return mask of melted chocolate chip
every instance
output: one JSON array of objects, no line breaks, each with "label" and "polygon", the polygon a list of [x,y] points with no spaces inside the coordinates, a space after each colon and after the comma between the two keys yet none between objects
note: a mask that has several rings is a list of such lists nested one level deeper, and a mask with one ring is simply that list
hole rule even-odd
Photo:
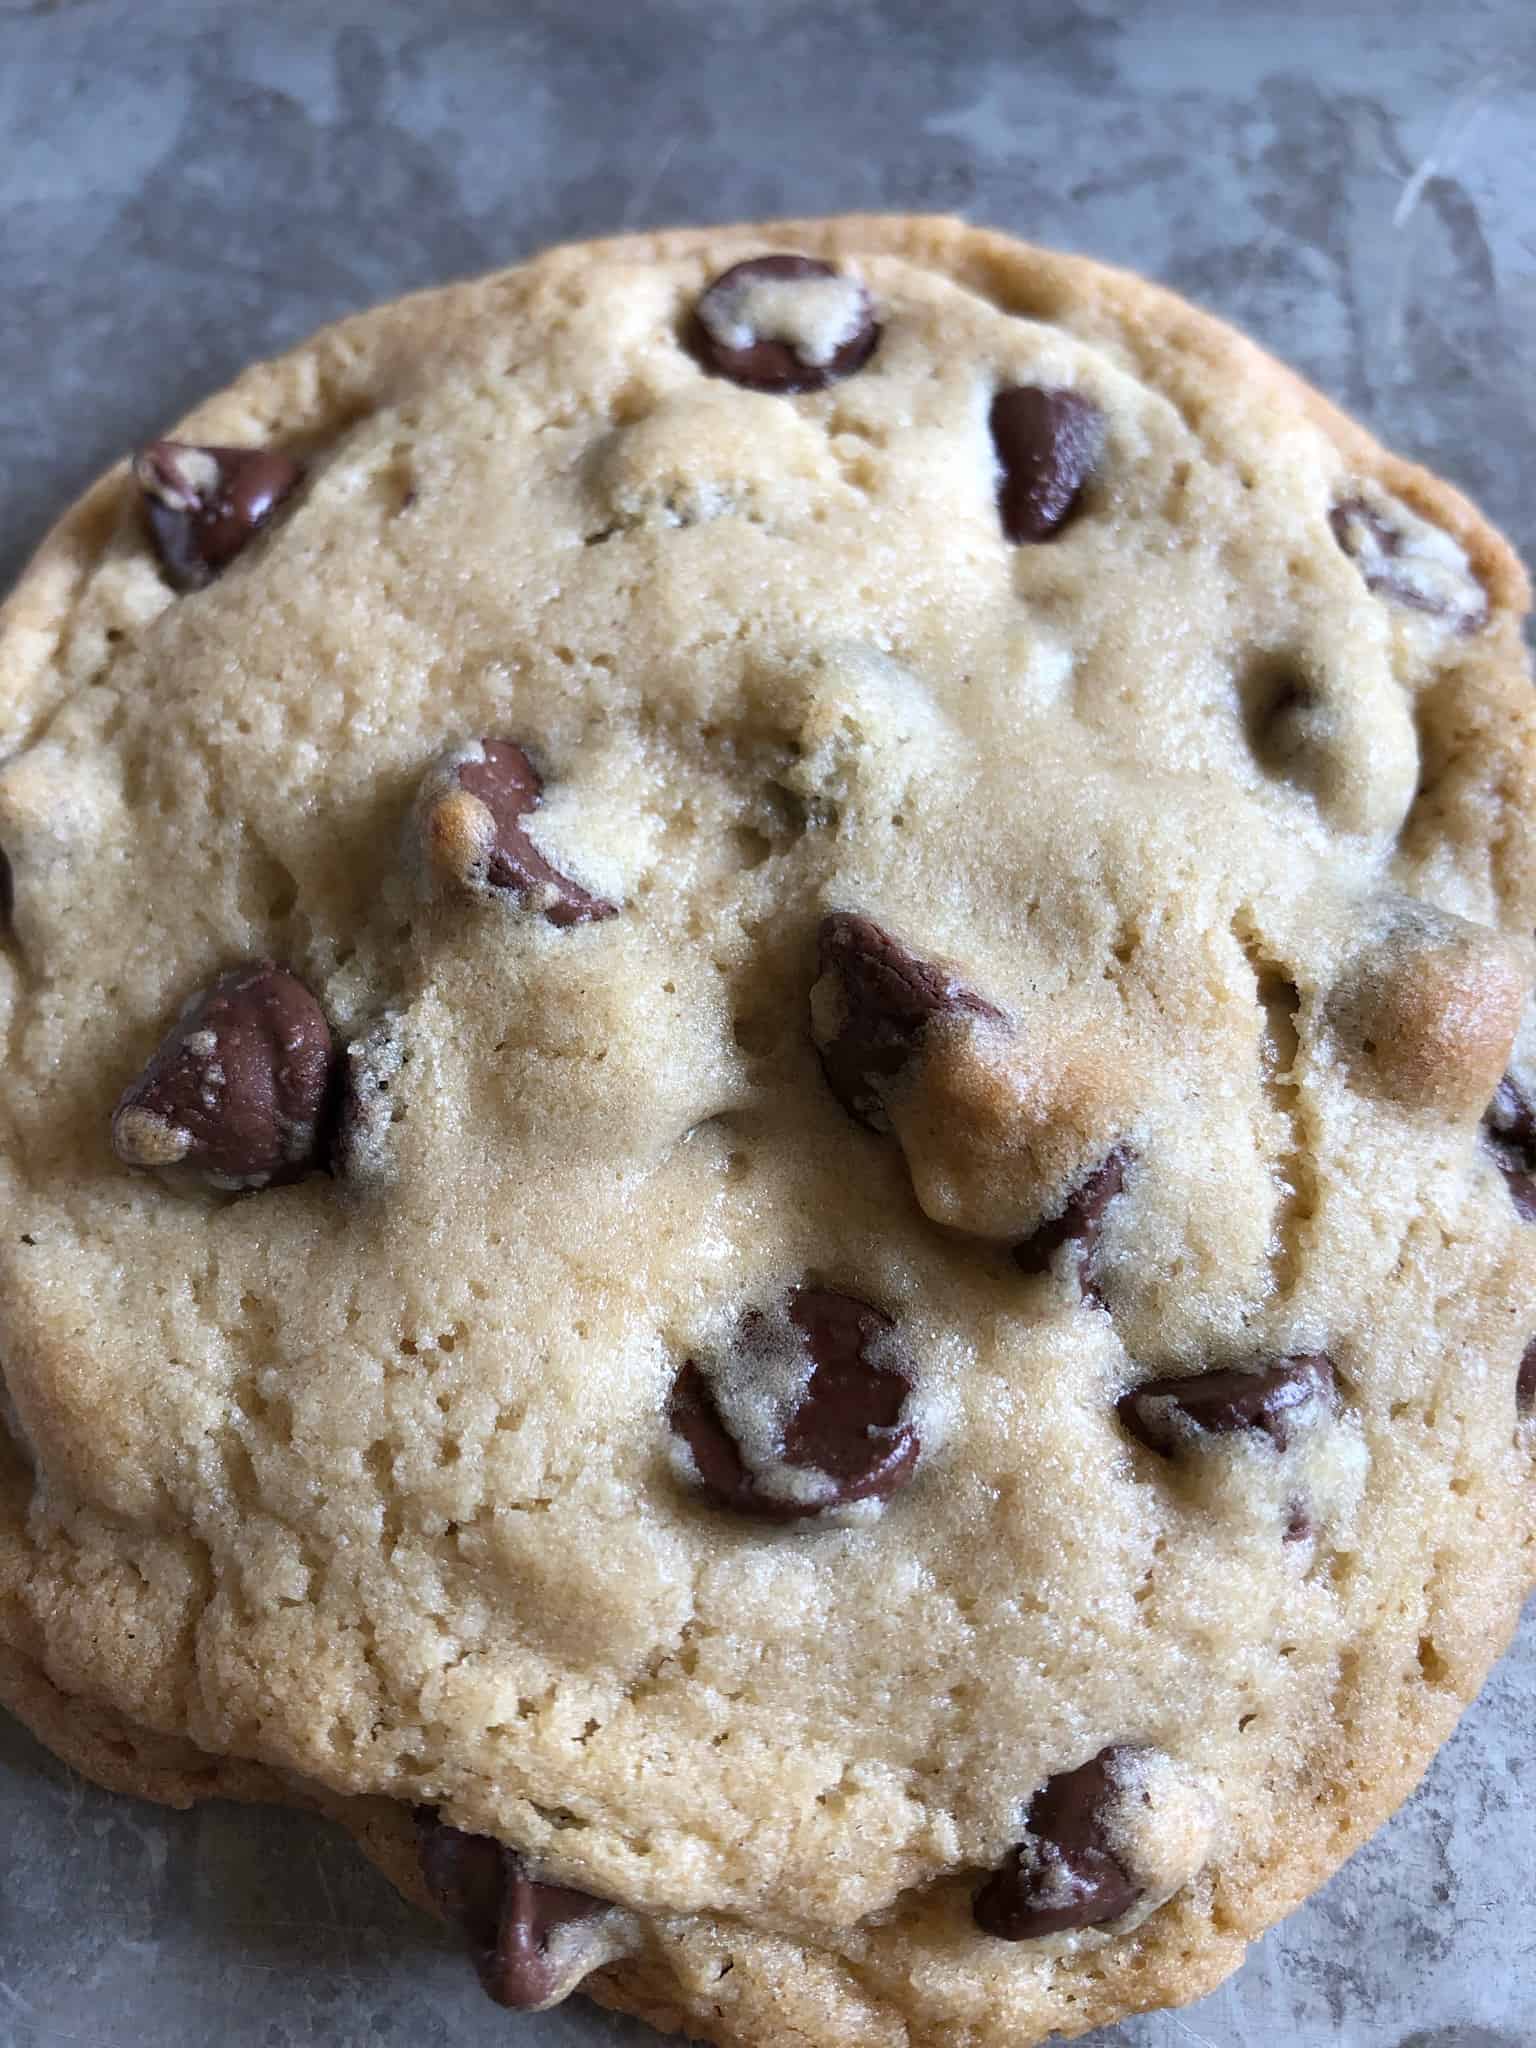
[{"label": "melted chocolate chip", "polygon": [[1286,1357],[1252,1369],[1231,1368],[1149,1381],[1121,1396],[1116,1409],[1127,1431],[1148,1448],[1169,1456],[1189,1441],[1192,1433],[1220,1435],[1244,1431],[1261,1431],[1282,1451],[1289,1446],[1295,1424],[1309,1407],[1333,1401],[1335,1373],[1326,1353]]},{"label": "melted chocolate chip", "polygon": [[1099,407],[1075,392],[1024,386],[1002,390],[995,395],[990,412],[990,428],[999,466],[998,503],[1004,534],[1013,543],[1042,542],[1057,534],[1078,509],[1082,489],[1102,451],[1104,423]]},{"label": "melted chocolate chip", "polygon": [[138,1079],[124,1092],[113,1116],[113,1147],[125,1164],[147,1168],[184,1167],[221,1189],[257,1188],[298,1178],[321,1156],[334,1064],[331,1032],[319,1004],[300,980],[270,961],[258,960],[230,970],[188,1003]]},{"label": "melted chocolate chip", "polygon": [[826,349],[812,348],[804,337],[760,330],[753,322],[753,292],[839,278],[841,274],[827,263],[793,254],[774,254],[739,262],[715,278],[700,298],[691,324],[690,347],[705,367],[749,389],[779,394],[816,391],[861,369],[873,353],[881,336],[866,290],[848,278],[854,311],[851,329],[840,338],[834,334]]},{"label": "melted chocolate chip", "polygon": [[303,469],[293,458],[272,450],[191,445],[162,439],[148,445],[134,459],[134,474],[140,487],[147,527],[167,578],[181,592],[203,588],[231,562],[301,480]]},{"label": "melted chocolate chip", "polygon": [[549,922],[561,928],[616,916],[616,906],[597,897],[551,865],[536,848],[521,823],[541,802],[542,781],[523,748],[509,739],[486,738],[478,743],[481,758],[461,761],[455,772],[459,791],[474,800],[469,816],[451,794],[439,798],[427,814],[426,829],[432,857],[468,885],[480,881],[490,888],[532,898]]},{"label": "melted chocolate chip", "polygon": [[522,1856],[495,1839],[458,1830],[440,1821],[432,1808],[420,1808],[416,1811],[419,1863],[427,1888],[442,1912],[462,1930],[483,1989],[496,2003],[515,2011],[538,2011],[561,2001],[602,1958],[595,1951],[583,1969],[580,1943],[565,1945],[560,1957],[550,1954],[550,1939],[558,1930],[587,1921],[606,1910],[604,1902],[581,1892],[535,1880]]},{"label": "melted chocolate chip", "polygon": [[1516,1211],[1523,1221],[1536,1221],[1536,1112],[1524,1090],[1511,1074],[1506,1074],[1498,1085],[1482,1120],[1486,1143],[1504,1177]]},{"label": "melted chocolate chip", "polygon": [[[934,1017],[966,1015],[997,1020],[1001,1013],[958,980],[954,974],[907,951],[890,933],[868,918],[840,911],[824,918],[819,933],[820,982],[812,1000],[813,1035],[828,1086],[849,1115],[872,1130],[889,1133],[891,1126],[885,1103],[919,1048]],[[823,991],[833,999],[823,1005]]]},{"label": "melted chocolate chip", "polygon": [[[893,1320],[864,1300],[823,1289],[800,1288],[787,1299],[787,1318],[812,1366],[809,1377],[784,1428],[781,1448],[767,1471],[748,1463],[716,1396],[710,1375],[694,1360],[688,1360],[674,1385],[670,1423],[690,1449],[702,1488],[717,1504],[760,1518],[791,1521],[867,1499],[886,1500],[911,1478],[921,1446],[914,1426],[900,1418],[912,1385],[911,1367],[890,1337]],[[750,1379],[773,1337],[761,1312],[750,1311],[741,1318],[732,1352],[718,1370]],[[798,1497],[772,1483],[787,1468],[822,1481],[811,1497]],[[878,1360],[868,1354],[880,1339]]]},{"label": "melted chocolate chip", "polygon": [[1387,514],[1385,494],[1380,505],[1356,495],[1340,501],[1331,508],[1328,521],[1340,548],[1355,563],[1368,589],[1396,604],[1446,619],[1460,635],[1475,633],[1487,622],[1488,595],[1464,562],[1457,566],[1454,557],[1438,560],[1412,538],[1415,530],[1426,537],[1437,531],[1403,507],[1401,526]]},{"label": "melted chocolate chip", "polygon": [[1113,1201],[1123,1192],[1130,1155],[1125,1146],[1116,1146],[1072,1193],[1059,1213],[1041,1223],[1032,1235],[1014,1248],[1014,1260],[1025,1273],[1037,1274],[1048,1270],[1059,1247],[1070,1241],[1075,1243],[1078,1275],[1083,1300],[1098,1303],[1102,1299],[1097,1286],[1098,1255],[1106,1212]]},{"label": "melted chocolate chip", "polygon": [[1122,1750],[1113,1745],[1077,1769],[1052,1777],[1034,1794],[1025,1818],[1027,1836],[976,1893],[973,1906],[975,1922],[984,1933],[1015,1942],[1095,1926],[1120,1918],[1138,1903],[1142,1890],[1110,1851],[1103,1822],[1104,1810],[1114,1795],[1114,1766]]},{"label": "melted chocolate chip", "polygon": [[1520,1361],[1516,1379],[1516,1400],[1517,1412],[1525,1415],[1536,1411],[1536,1337],[1527,1345]]}]

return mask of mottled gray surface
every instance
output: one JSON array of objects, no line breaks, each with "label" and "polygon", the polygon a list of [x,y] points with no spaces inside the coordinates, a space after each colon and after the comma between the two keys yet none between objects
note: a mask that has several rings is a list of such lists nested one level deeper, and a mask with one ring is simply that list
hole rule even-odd
[{"label": "mottled gray surface", "polygon": [[[1397,443],[1460,481],[1536,555],[1528,394],[1536,387],[1536,9],[1529,0],[1110,1],[1060,6],[621,0],[227,7],[210,0],[0,0],[0,244],[7,314],[0,324],[0,577],[99,468],[247,362],[335,315],[405,288],[512,259],[550,239],[670,222],[852,207],[945,208],[1144,268],[1244,324]],[[332,1836],[293,1817],[211,1808],[185,1817],[106,1798],[0,1723],[0,2043],[6,2048],[276,2048],[629,2044],[652,2038],[576,2005],[540,2020],[511,2020],[482,2004],[451,1948]],[[1113,2048],[1531,2048],[1536,2039],[1535,1767],[1536,1647],[1530,1627],[1415,1801],[1318,1899],[1256,1949],[1242,1975],[1204,2005],[1100,2035]]]}]

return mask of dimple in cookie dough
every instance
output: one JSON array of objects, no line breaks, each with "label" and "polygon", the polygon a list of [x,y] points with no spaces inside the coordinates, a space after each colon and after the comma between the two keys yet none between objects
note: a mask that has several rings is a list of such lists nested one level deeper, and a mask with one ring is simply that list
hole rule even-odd
[{"label": "dimple in cookie dough", "polygon": [[248,377],[104,480],[46,545],[1,619],[5,1074],[0,1090],[0,1674],[10,1701],[74,1762],[151,1797],[282,1797],[338,1816],[403,1887],[457,1923],[490,1996],[535,2011],[576,1990],[721,2043],[1028,2043],[1206,1990],[1406,1792],[1503,1643],[1532,1572],[1536,1119],[1531,1110],[1532,721],[1518,565],[1453,491],[1394,459],[1249,345],[1150,285],[947,222],[846,220],[595,244],[351,321]]}]

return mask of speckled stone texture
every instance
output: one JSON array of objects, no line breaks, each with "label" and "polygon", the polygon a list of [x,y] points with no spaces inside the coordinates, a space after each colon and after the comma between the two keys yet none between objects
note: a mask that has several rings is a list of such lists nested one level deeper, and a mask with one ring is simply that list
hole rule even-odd
[{"label": "speckled stone texture", "polygon": [[[222,5],[216,0],[0,0],[0,242],[8,315],[0,324],[0,575],[9,580],[46,524],[108,462],[243,366],[338,314],[414,286],[512,260],[553,239],[675,222],[855,208],[944,209],[1141,268],[1244,325],[1400,448],[1457,481],[1535,558],[1529,395],[1536,386],[1536,11],[1527,0],[1102,1],[1078,5],[662,0]],[[529,2048],[655,2038],[576,2002],[540,2019],[511,2020],[486,2005],[449,1940],[398,1900],[341,1839],[293,1816],[213,1807],[178,1816],[99,1794],[0,1724],[0,2048],[172,2048],[526,2043]],[[1529,1629],[1406,1812],[1208,2002],[1095,2037],[1115,2048],[1531,2048],[1536,2039],[1536,1896],[1529,1879],[1536,1796],[1536,1640]]]}]

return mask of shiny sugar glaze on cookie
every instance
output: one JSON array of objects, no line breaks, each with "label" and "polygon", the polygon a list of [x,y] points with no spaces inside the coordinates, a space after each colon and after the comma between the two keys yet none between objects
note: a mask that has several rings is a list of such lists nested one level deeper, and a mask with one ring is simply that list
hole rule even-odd
[{"label": "shiny sugar glaze on cookie", "polygon": [[82,1698],[179,1764],[321,1803],[458,1929],[492,1998],[539,2011],[577,1987],[725,2043],[1035,2042],[1210,1983],[1406,1789],[1507,1633],[1525,1577],[1536,1386],[1533,711],[1517,638],[1525,586],[1502,544],[1447,488],[1393,460],[1226,331],[1137,281],[945,224],[873,222],[653,238],[580,250],[344,324],[146,445],[40,561],[0,631],[14,686],[0,777],[0,991],[7,1027],[0,1264],[5,1671],[47,1740]]}]

